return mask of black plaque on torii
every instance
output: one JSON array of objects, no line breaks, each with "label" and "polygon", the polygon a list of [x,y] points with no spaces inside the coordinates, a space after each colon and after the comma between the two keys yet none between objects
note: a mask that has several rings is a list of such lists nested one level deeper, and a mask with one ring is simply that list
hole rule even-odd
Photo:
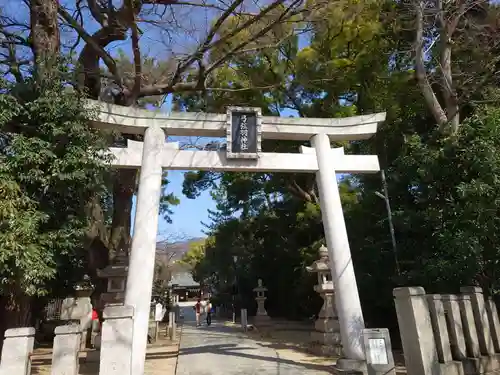
[{"label": "black plaque on torii", "polygon": [[234,159],[258,159],[261,151],[261,129],[262,117],[260,108],[244,107],[228,107],[227,112],[227,157]]}]

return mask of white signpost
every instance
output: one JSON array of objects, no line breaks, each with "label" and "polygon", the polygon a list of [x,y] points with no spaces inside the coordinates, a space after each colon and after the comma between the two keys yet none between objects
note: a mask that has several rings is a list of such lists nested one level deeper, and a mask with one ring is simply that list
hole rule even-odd
[{"label": "white signpost", "polygon": [[159,324],[163,319],[164,315],[164,311],[163,307],[161,303],[157,303],[155,306],[155,342],[158,341],[159,333]]},{"label": "white signpost", "polygon": [[[201,170],[263,172],[301,172],[316,173],[319,190],[325,236],[330,258],[336,291],[335,295],[345,359],[336,363],[349,367],[350,363],[365,362],[362,335],[364,324],[335,173],[373,173],[379,171],[378,157],[374,155],[345,155],[343,148],[331,149],[330,142],[336,140],[360,140],[369,138],[376,133],[378,123],[385,121],[385,113],[334,119],[312,118],[288,118],[261,116],[259,108],[229,108],[227,114],[187,113],[173,113],[169,115],[158,112],[91,101],[90,105],[98,105],[100,110],[99,120],[94,122],[94,126],[132,134],[144,134],[144,142],[128,142],[127,148],[109,148],[114,157],[113,165],[117,168],[141,168],[136,213],[127,282],[125,303],[135,308],[132,366],[134,375],[143,375],[146,350],[151,287],[153,281],[155,250],[163,168],[173,170]],[[165,143],[165,136],[228,137],[228,151],[202,151],[180,150],[177,143]],[[260,152],[260,138],[311,141],[312,147],[301,147],[301,153],[272,153]]]},{"label": "white signpost", "polygon": [[366,356],[367,371],[368,375],[396,375],[394,359],[392,351],[392,347],[390,341],[389,329],[363,329],[363,339],[365,348]]},{"label": "white signpost", "polygon": [[380,365],[385,365],[389,363],[386,348],[385,340],[382,338],[376,338],[374,339],[368,339],[368,346],[367,350],[368,356],[367,360],[369,364]]}]

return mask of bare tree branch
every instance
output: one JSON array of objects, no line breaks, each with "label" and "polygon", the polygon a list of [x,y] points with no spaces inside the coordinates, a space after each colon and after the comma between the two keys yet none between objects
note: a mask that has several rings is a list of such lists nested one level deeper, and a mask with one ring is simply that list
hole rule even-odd
[{"label": "bare tree branch", "polygon": [[[465,4],[461,4],[460,7],[459,14],[455,15],[448,23],[442,25],[440,35],[440,58],[441,78],[445,108],[446,108],[447,121],[450,127],[450,132],[453,134],[457,132],[460,120],[459,117],[459,109],[457,97],[457,94],[453,86],[452,67],[452,36],[456,28],[465,8]],[[444,14],[444,9],[442,9],[442,0],[439,1],[441,9],[437,10],[443,14],[440,18],[445,19]]]},{"label": "bare tree branch", "polygon": [[[465,92],[469,91],[466,84],[469,79],[466,75],[467,70],[463,70],[463,64],[457,66],[457,59],[453,60],[454,49],[460,51],[460,47],[470,45],[467,38],[479,37],[484,26],[476,15],[488,2],[484,0],[461,0],[451,1],[437,0],[433,1],[413,0],[413,9],[415,16],[415,76],[425,101],[441,132],[450,135],[454,134],[458,131],[460,123],[460,103],[470,94],[467,93],[460,98],[458,88]],[[483,82],[482,73],[472,72],[474,82],[478,81]],[[490,50],[496,47],[489,45],[485,48]],[[430,44],[427,49],[424,48],[426,43]],[[489,73],[485,74],[491,77]]]},{"label": "bare tree branch", "polygon": [[104,13],[104,9],[98,4],[96,0],[87,0],[88,7],[92,16],[97,22],[103,26],[104,26],[105,23],[107,19],[107,15]]},{"label": "bare tree branch", "polygon": [[84,28],[61,6],[59,6],[58,12],[65,21],[72,27],[76,30],[78,34],[86,43],[86,45],[91,46],[95,52],[99,54],[99,56],[104,62],[109,70],[113,75],[117,81],[120,81],[120,77],[118,71],[115,61],[109,53],[97,43],[93,35],[88,34]]},{"label": "bare tree branch", "polygon": [[447,125],[448,119],[436,96],[428,79],[427,72],[424,60],[424,20],[425,2],[420,0],[414,0],[415,22],[415,72],[417,81],[427,105],[438,125],[443,128]]},{"label": "bare tree branch", "polygon": [[[267,34],[271,29],[275,27],[276,23],[272,23],[265,27],[259,32],[249,39],[242,42],[233,48],[222,57],[210,65],[207,69],[207,74],[208,74],[223,63],[235,55],[238,51],[242,49],[249,44],[253,43],[261,37]],[[293,15],[298,13],[291,11],[294,7],[301,0],[296,0],[280,15],[276,21],[278,23],[288,18]]]},{"label": "bare tree branch", "polygon": [[[131,34],[132,48],[134,60],[135,76],[134,83],[133,87],[131,91],[131,101],[135,102],[140,92],[142,81],[142,62],[140,49],[139,42],[139,33],[137,24],[136,19],[136,15],[134,11],[132,11],[131,17]],[[133,9],[133,0],[129,0],[129,8]]]},{"label": "bare tree branch", "polygon": [[[214,70],[243,50],[248,45],[256,41],[270,32],[276,25],[289,19],[294,15],[299,14],[298,5],[301,4],[301,0],[296,0],[289,5],[279,16],[274,19],[266,26],[252,36],[238,44],[214,62],[202,72],[200,68],[198,76],[197,81],[183,83],[179,82],[183,74],[194,61],[198,60],[201,66],[201,58],[206,52],[227,41],[232,37],[236,36],[240,32],[257,23],[273,10],[283,3],[284,1],[279,0],[268,6],[262,11],[245,22],[216,41],[211,43],[215,35],[217,29],[222,25],[223,21],[217,22],[215,26],[208,34],[205,40],[195,52],[181,63],[179,65],[171,81],[163,84],[159,84],[142,88],[140,96],[160,95],[168,93],[197,90],[201,90],[205,89],[205,81],[208,75]],[[238,0],[233,3],[229,11],[223,15],[224,20],[232,12],[240,2]]]}]

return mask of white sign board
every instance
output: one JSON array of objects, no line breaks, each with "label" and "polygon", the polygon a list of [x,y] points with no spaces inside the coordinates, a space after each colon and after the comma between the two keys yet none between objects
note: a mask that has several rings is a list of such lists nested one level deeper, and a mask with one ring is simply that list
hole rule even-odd
[{"label": "white sign board", "polygon": [[163,310],[163,306],[159,303],[158,302],[155,306],[155,321],[157,322],[161,322],[163,319],[164,314]]},{"label": "white sign board", "polygon": [[385,340],[382,338],[377,338],[375,339],[368,339],[368,344],[367,353],[368,357],[367,359],[368,363],[376,365],[385,365],[389,363],[386,349]]}]

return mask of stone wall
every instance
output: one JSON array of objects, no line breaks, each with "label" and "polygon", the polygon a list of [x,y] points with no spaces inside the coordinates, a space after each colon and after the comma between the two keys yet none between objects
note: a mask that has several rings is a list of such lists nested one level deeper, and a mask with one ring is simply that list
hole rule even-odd
[{"label": "stone wall", "polygon": [[[131,375],[132,328],[133,310],[131,306],[109,306],[104,311],[104,320],[102,332],[102,344],[100,356],[100,375]],[[6,330],[0,365],[0,375],[31,375],[31,358],[34,346],[35,329],[30,327]],[[51,375],[79,375],[79,352],[81,348],[82,326],[77,323],[59,326],[55,330],[55,336],[52,353]]]},{"label": "stone wall", "polygon": [[405,287],[393,289],[395,304],[407,371],[407,375],[475,375],[500,372],[500,322],[496,304],[490,299],[485,299],[481,288],[475,287],[462,287],[459,294],[454,295],[436,294],[428,295],[422,287]]}]

